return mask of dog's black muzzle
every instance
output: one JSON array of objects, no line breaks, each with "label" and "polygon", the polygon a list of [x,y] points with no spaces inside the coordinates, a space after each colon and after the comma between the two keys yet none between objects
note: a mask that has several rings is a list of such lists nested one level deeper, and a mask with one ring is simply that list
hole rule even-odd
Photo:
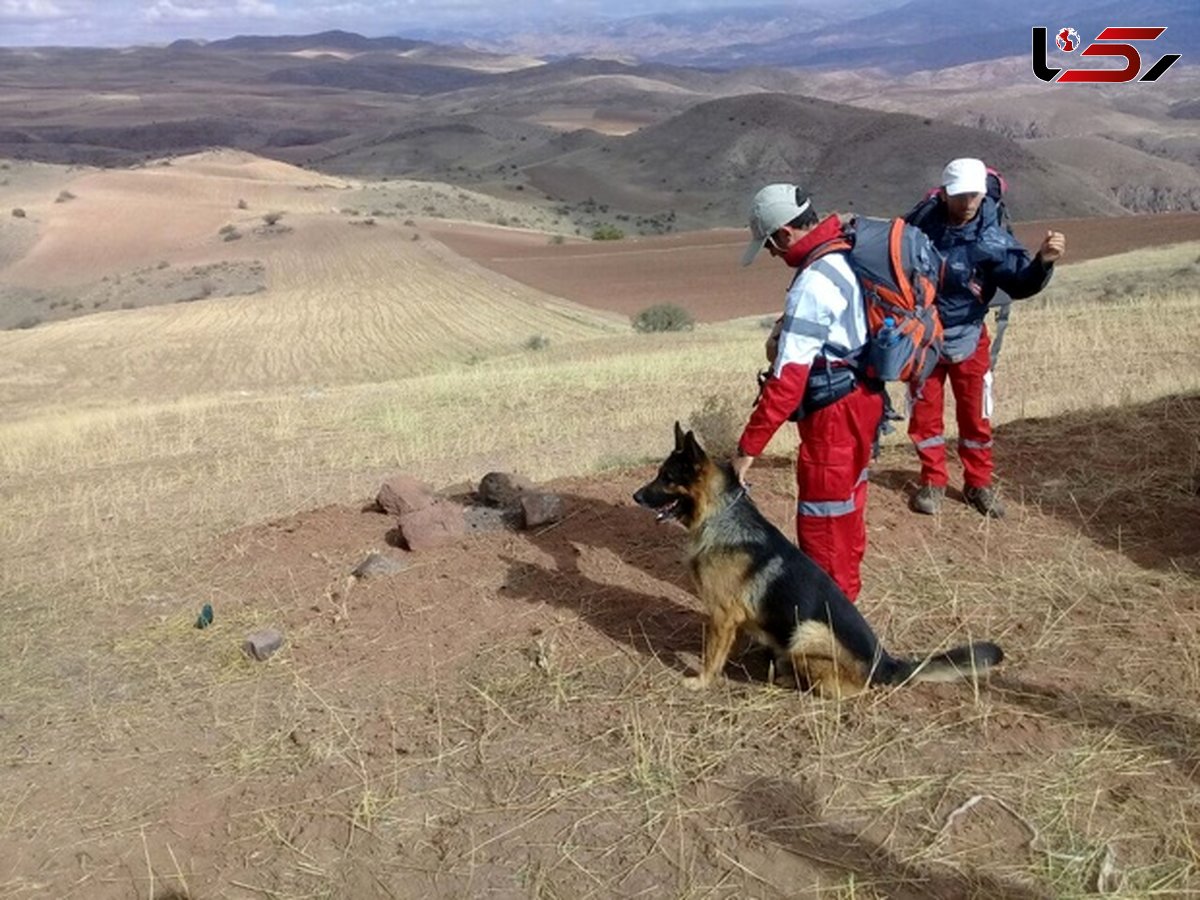
[{"label": "dog's black muzzle", "polygon": [[678,494],[666,491],[661,488],[657,480],[644,486],[634,493],[633,499],[639,505],[657,512],[656,519],[660,522],[666,522],[678,518],[683,511],[681,502],[684,498]]}]

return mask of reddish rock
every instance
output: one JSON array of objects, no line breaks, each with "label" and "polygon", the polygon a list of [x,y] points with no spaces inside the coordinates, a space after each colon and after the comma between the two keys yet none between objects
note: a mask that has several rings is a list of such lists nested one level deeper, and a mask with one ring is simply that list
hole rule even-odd
[{"label": "reddish rock", "polygon": [[427,507],[406,513],[399,518],[399,527],[405,546],[412,551],[424,550],[439,546],[461,537],[465,534],[465,524],[462,507],[446,500],[438,500]]},{"label": "reddish rock", "polygon": [[379,490],[376,500],[377,505],[386,512],[396,517],[428,507],[434,502],[435,496],[431,488],[413,477],[401,474],[392,477],[385,481]]}]

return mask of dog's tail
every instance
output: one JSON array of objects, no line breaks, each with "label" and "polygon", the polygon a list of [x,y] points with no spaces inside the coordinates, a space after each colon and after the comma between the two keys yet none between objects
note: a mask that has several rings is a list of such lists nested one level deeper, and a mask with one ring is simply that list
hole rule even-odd
[{"label": "dog's tail", "polygon": [[871,679],[872,684],[896,685],[912,681],[948,682],[976,676],[999,664],[1005,656],[999,645],[985,641],[960,646],[922,659],[898,659],[885,654],[873,671]]}]

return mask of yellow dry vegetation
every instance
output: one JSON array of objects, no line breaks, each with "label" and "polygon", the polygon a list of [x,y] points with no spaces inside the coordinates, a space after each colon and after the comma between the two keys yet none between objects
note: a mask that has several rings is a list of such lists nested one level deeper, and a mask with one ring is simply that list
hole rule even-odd
[{"label": "yellow dry vegetation", "polygon": [[[163,724],[155,694],[201,742],[218,733],[226,741],[205,777],[258,778],[297,757],[290,724],[264,737],[232,644],[205,657],[189,642],[186,661],[175,667],[191,622],[150,613],[163,586],[193,565],[205,540],[243,525],[330,503],[353,504],[372,495],[385,475],[406,471],[440,487],[506,468],[540,479],[638,464],[662,457],[676,418],[697,428],[708,447],[726,446],[749,411],[766,331],[756,317],[674,334],[634,334],[625,321],[546,296],[484,271],[394,221],[359,227],[295,200],[311,193],[298,188],[280,197],[290,231],[223,246],[198,229],[191,259],[238,252],[264,260],[268,289],[258,294],[91,315],[0,335],[0,595],[8,619],[0,629],[0,694],[13,704],[21,732],[65,748],[82,731],[99,746],[126,747],[134,734],[152,744]],[[1200,293],[1189,272],[1200,248],[1193,245],[1065,267],[1045,297],[1017,308],[998,373],[999,421],[1139,402],[1200,388]],[[617,752],[628,762],[630,821],[640,821],[661,797],[674,802],[721,758],[704,743],[767,733],[766,746],[811,737],[816,759],[860,782],[843,802],[872,817],[912,799],[976,793],[975,768],[960,766],[948,785],[918,765],[905,780],[860,779],[861,766],[907,745],[884,707],[870,708],[857,720],[773,692],[721,695],[712,708],[674,701],[666,672],[649,690],[644,672],[628,692],[602,683],[588,707],[619,702],[631,708]],[[1075,821],[1091,818],[1092,791],[1083,781],[1096,770],[1130,779],[1161,763],[1099,731],[1094,741],[1023,759],[1021,772],[997,771],[989,783],[1035,813],[1054,847],[1076,848]],[[0,810],[8,836],[51,843],[99,833],[124,836],[148,858],[140,795],[135,820],[128,804],[81,793],[64,812],[24,802],[35,764],[43,784],[60,774],[12,750],[14,788]],[[923,646],[919,620],[953,607],[977,573],[954,569],[933,553],[873,559],[885,602],[908,612],[893,616],[889,628],[902,646]],[[1018,555],[989,590],[1014,597],[996,616],[1023,621],[1045,596],[1122,598],[1133,576],[1080,563],[1082,538],[1030,574]],[[409,815],[410,799],[360,768],[362,783],[352,817],[365,834],[378,821],[381,834],[403,833],[388,816]],[[166,230],[117,243],[151,259],[186,244],[187,232]],[[1171,867],[1138,882],[1173,886],[1195,876],[1191,846],[1170,849]],[[544,693],[528,690],[530,709],[554,709],[569,688],[522,662]],[[322,698],[298,676],[278,691],[296,710]],[[178,789],[164,753],[145,781],[160,797]],[[268,810],[255,808],[265,839],[293,847]],[[473,688],[516,727],[500,686],[487,681],[501,700]],[[1085,845],[1066,874],[1049,874],[1073,885],[1091,850]],[[861,724],[869,725],[850,758],[835,749]],[[922,739],[941,743],[952,726],[931,718]],[[1061,640],[1060,618],[1045,614],[1044,641]],[[654,715],[684,716],[698,709],[709,719],[655,724]],[[782,429],[771,452],[791,453],[792,429]],[[743,725],[758,707],[775,731]],[[84,269],[105,263],[104,254],[79,256]],[[587,770],[580,791],[610,775]],[[46,885],[6,883],[33,896]],[[1195,665],[1171,676],[1195,684]],[[1063,812],[1074,797],[1085,807],[1077,816]],[[337,719],[348,748],[359,739]],[[55,872],[80,866],[73,851]],[[1176,835],[1191,834],[1182,822],[1163,826]],[[317,746],[303,757],[326,765]],[[176,656],[157,656],[168,639]]]}]

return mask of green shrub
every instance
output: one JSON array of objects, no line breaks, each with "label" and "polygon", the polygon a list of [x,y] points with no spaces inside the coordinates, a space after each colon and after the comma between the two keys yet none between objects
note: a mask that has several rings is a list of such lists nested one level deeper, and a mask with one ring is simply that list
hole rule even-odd
[{"label": "green shrub", "polygon": [[283,216],[283,212],[270,212],[263,215],[262,219],[267,226],[275,226]]},{"label": "green shrub", "polygon": [[606,224],[595,227],[592,234],[592,239],[597,241],[610,240],[618,240],[623,239],[625,235],[623,231],[615,226],[610,224]]},{"label": "green shrub", "polygon": [[632,323],[635,330],[642,333],[691,330],[694,326],[694,319],[691,313],[679,306],[672,304],[659,304],[643,310],[633,317]]},{"label": "green shrub", "polygon": [[549,347],[550,343],[550,339],[542,335],[534,335],[527,339],[523,345],[526,350],[538,351]]}]

